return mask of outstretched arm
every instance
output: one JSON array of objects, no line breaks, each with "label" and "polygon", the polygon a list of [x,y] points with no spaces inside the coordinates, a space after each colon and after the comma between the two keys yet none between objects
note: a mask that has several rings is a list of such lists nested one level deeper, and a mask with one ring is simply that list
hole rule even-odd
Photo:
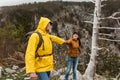
[{"label": "outstretched arm", "polygon": [[68,39],[67,41],[66,39],[64,43],[67,44],[71,44],[71,39]]},{"label": "outstretched arm", "polygon": [[50,35],[51,41],[57,43],[57,44],[61,44],[65,43],[65,40],[56,36],[52,35]]}]

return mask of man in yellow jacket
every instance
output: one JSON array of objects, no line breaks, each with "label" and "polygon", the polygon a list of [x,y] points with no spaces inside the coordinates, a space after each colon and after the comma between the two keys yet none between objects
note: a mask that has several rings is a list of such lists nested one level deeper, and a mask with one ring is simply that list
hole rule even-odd
[{"label": "man in yellow jacket", "polygon": [[[40,56],[35,58],[36,51],[38,44],[40,40],[40,39],[37,33],[33,33],[29,39],[27,48],[25,57],[26,69],[26,73],[30,75],[31,80],[50,80],[49,77],[51,69],[52,71],[54,66],[53,62],[52,47],[52,42],[58,43],[59,44],[63,44],[64,42],[64,40],[60,38],[53,35],[51,35],[50,36],[49,31],[51,31],[51,22],[48,18],[42,17],[41,16],[41,20],[40,18],[39,24],[36,30],[35,31],[35,32],[39,32],[42,36],[44,43],[43,42],[40,48],[38,48],[37,53]],[[43,49],[44,46],[44,51]]]}]

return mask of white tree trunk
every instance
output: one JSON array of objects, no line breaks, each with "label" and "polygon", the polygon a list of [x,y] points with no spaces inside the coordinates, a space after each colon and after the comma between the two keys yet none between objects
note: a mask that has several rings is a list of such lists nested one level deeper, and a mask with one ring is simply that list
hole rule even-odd
[{"label": "white tree trunk", "polygon": [[99,22],[101,10],[101,0],[97,0],[95,1],[95,5],[94,18],[93,27],[92,40],[92,49],[90,57],[90,62],[89,60],[88,66],[86,70],[84,76],[83,74],[84,80],[94,80],[95,71],[96,63],[95,65],[96,61],[97,49],[97,45],[98,31],[98,27],[100,27],[100,22]]}]

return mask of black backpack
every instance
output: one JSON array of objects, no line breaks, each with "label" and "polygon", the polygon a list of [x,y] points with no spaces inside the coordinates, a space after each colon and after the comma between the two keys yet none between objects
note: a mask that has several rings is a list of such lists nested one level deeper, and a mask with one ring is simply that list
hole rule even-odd
[{"label": "black backpack", "polygon": [[40,40],[37,46],[37,48],[35,52],[35,58],[39,57],[38,53],[37,52],[40,47],[41,47],[41,46],[43,42],[43,47],[42,48],[44,51],[44,41],[42,37],[41,33],[37,32],[30,32],[26,34],[27,41],[26,48],[27,50],[28,41],[30,37],[33,33],[37,33],[38,37],[39,35],[39,40]]}]

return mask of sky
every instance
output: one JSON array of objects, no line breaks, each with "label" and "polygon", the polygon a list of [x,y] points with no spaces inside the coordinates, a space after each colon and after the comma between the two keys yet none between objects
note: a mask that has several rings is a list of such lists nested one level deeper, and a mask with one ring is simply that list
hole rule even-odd
[{"label": "sky", "polygon": [[[49,0],[0,0],[0,6],[6,6],[17,5],[21,4],[26,3],[38,2],[42,2],[51,1]],[[85,1],[90,1],[88,0],[62,0],[65,1],[72,1],[76,2]]]}]

